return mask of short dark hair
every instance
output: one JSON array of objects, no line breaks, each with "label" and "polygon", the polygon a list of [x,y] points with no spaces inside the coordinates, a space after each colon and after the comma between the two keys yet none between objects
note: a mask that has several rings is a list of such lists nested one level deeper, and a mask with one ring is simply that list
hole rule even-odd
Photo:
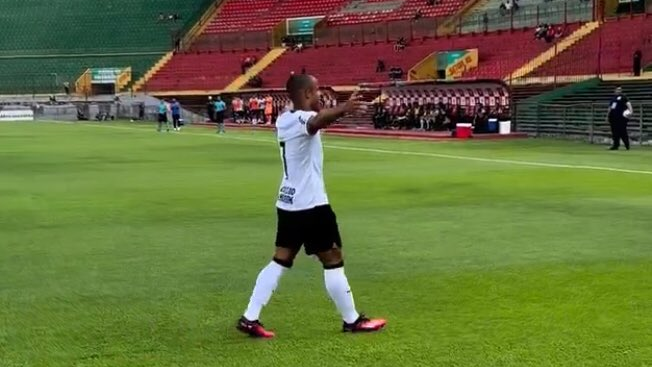
[{"label": "short dark hair", "polygon": [[305,74],[291,75],[286,84],[286,89],[291,99],[297,98],[300,92],[304,90],[310,86],[312,82],[312,76]]}]

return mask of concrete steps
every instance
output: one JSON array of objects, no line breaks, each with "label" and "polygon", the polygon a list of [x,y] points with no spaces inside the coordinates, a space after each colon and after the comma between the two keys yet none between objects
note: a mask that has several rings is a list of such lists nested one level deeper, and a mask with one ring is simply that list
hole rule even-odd
[{"label": "concrete steps", "polygon": [[529,61],[506,77],[506,79],[517,79],[525,76],[530,73],[562,52],[581,40],[599,27],[599,22],[590,22],[585,24],[568,36],[560,40],[545,51]]},{"label": "concrete steps", "polygon": [[277,59],[281,56],[286,52],[286,48],[282,47],[278,47],[271,50],[266,54],[254,65],[249,69],[246,73],[239,76],[228,85],[225,87],[224,92],[234,92],[244,87],[250,79],[258,74],[270,65]]}]

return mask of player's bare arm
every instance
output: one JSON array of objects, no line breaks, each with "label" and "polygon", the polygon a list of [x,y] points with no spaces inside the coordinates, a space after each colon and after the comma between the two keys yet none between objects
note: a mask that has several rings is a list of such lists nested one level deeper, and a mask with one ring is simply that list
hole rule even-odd
[{"label": "player's bare arm", "polygon": [[310,135],[314,135],[320,130],[327,127],[345,115],[360,115],[365,113],[371,104],[370,102],[366,102],[362,100],[362,96],[358,92],[354,92],[347,102],[336,107],[322,110],[307,122],[307,130]]}]

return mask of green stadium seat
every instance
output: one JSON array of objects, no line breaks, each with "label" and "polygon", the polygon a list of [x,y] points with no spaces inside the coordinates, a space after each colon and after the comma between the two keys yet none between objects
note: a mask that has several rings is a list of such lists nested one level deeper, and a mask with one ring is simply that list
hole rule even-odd
[{"label": "green stadium seat", "polygon": [[[174,37],[191,27],[215,0],[106,0],[98,1],[76,0],[30,0],[28,5],[22,0],[4,0],[1,16],[3,32],[0,42],[0,93],[49,93],[63,87],[54,85],[68,80],[73,86],[75,80],[87,67],[132,66],[134,81],[165,53],[173,48]],[[169,14],[178,14],[180,18],[175,21],[166,19]],[[163,14],[166,20],[159,20],[159,14]]]}]

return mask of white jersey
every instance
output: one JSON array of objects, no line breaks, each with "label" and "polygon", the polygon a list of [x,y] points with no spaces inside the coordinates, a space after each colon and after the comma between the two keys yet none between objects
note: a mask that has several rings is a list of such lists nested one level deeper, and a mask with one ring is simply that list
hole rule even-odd
[{"label": "white jersey", "polygon": [[276,123],[277,134],[281,155],[283,171],[283,176],[276,206],[280,209],[288,211],[297,211],[311,209],[315,207],[328,204],[328,200],[323,179],[323,155],[321,139],[319,131],[314,135],[310,135],[307,130],[307,121],[318,113],[310,111],[288,111],[279,116]]}]

